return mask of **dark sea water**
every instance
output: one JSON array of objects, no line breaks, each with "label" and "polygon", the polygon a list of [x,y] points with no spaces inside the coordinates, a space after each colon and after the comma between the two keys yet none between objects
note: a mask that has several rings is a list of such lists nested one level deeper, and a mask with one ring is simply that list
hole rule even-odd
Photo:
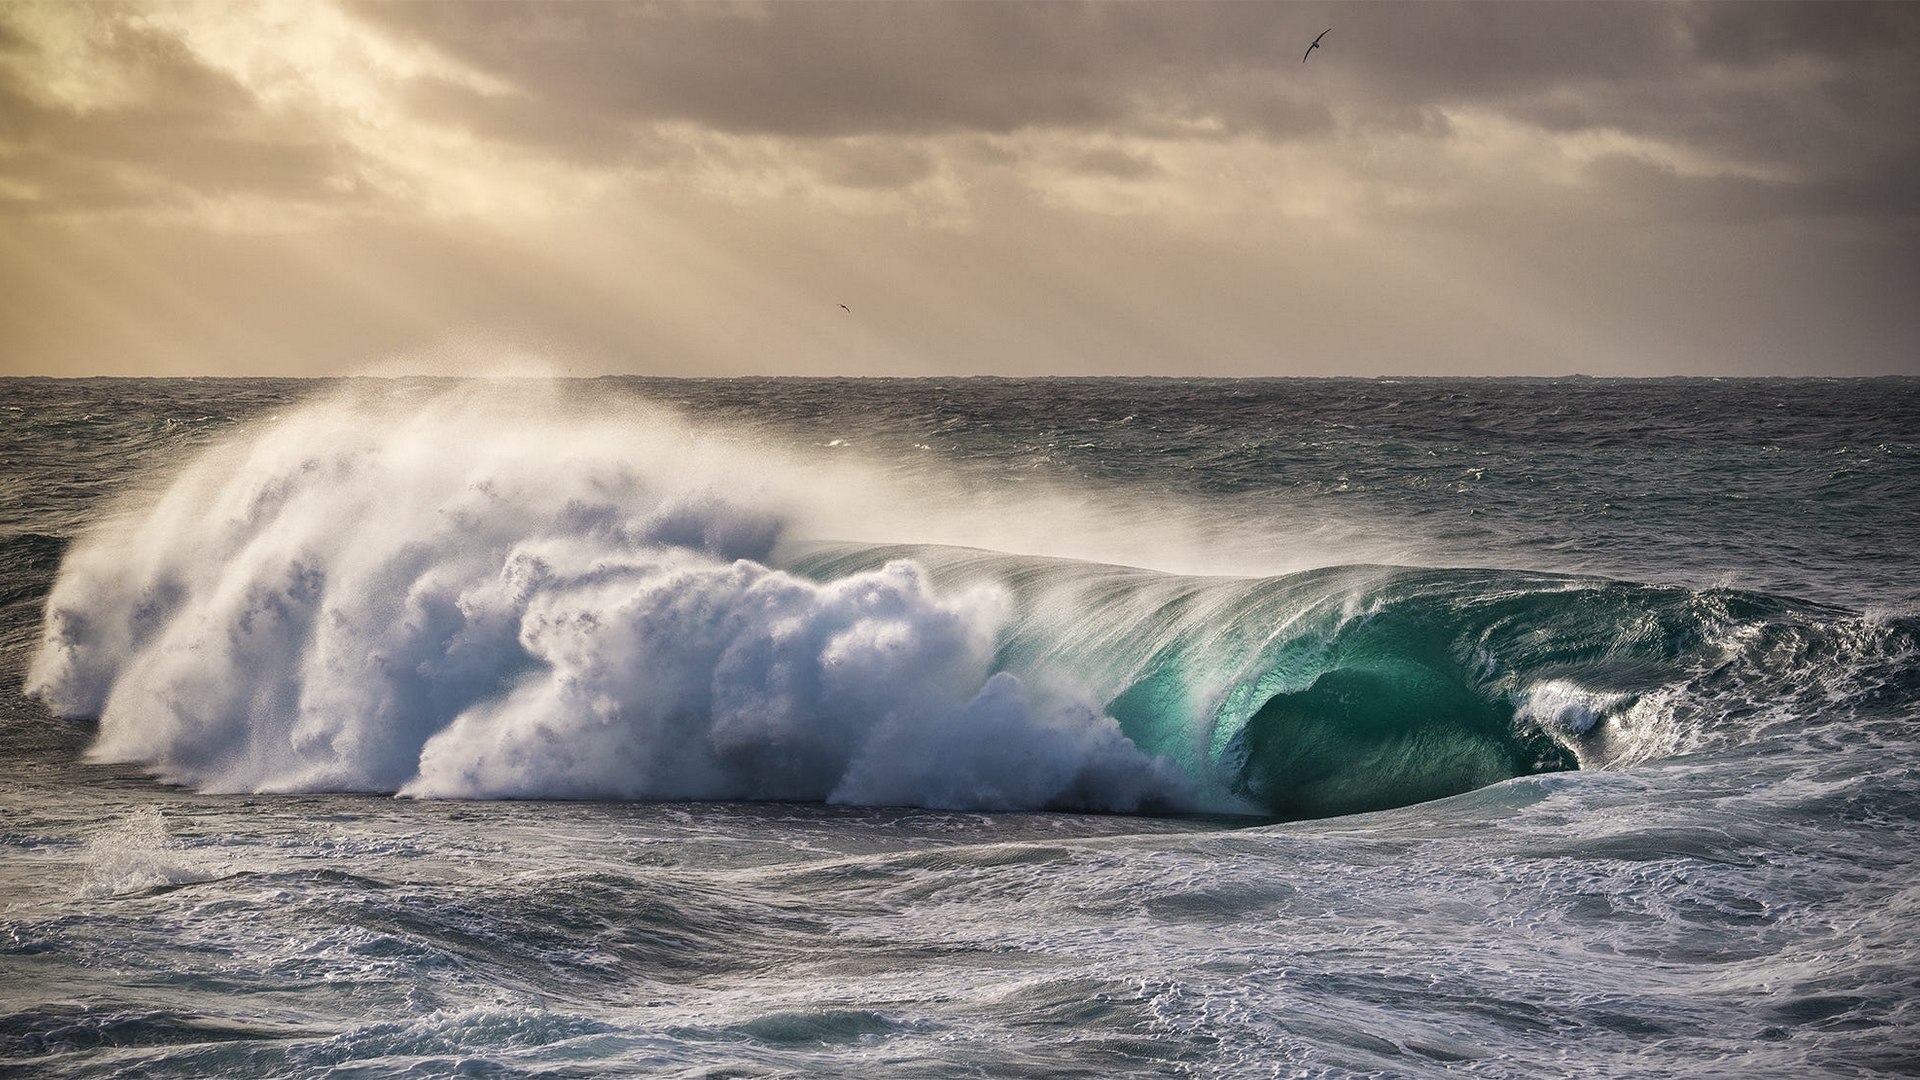
[{"label": "dark sea water", "polygon": [[1920,1075],[1920,380],[83,380],[2,380],[0,399],[0,1076],[1780,1077]]}]

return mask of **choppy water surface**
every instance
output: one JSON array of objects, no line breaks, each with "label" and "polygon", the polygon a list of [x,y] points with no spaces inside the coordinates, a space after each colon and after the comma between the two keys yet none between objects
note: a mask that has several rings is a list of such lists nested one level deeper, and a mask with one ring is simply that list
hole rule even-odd
[{"label": "choppy water surface", "polygon": [[1920,705],[1920,382],[1768,381],[601,380],[551,383],[10,380],[0,383],[0,755],[0,1075],[130,1075],[1904,1075],[1920,1070],[1913,921]]}]

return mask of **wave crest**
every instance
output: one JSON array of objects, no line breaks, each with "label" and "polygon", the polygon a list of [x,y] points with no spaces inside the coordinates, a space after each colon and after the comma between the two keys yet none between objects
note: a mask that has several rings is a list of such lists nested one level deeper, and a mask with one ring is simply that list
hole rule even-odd
[{"label": "wave crest", "polygon": [[199,459],[158,496],[110,521],[70,552],[52,595],[28,691],[61,715],[100,717],[96,758],[146,763],[165,779],[213,791],[370,790],[431,797],[760,798],[992,809],[1055,807],[1125,811],[1188,803],[1190,786],[1170,763],[1145,757],[1100,710],[1069,695],[1042,694],[992,665],[1006,597],[991,587],[939,593],[911,560],[816,583],[765,564],[784,527],[779,470],[732,455],[661,413],[617,424],[530,414],[525,404],[468,392],[405,407],[359,395],[305,409]]}]

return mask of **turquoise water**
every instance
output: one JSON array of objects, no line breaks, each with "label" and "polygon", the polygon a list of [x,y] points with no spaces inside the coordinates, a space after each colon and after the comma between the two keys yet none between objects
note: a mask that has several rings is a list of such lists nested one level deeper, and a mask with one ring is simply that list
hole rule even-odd
[{"label": "turquoise water", "polygon": [[598,380],[553,383],[6,380],[0,418],[0,665],[9,774],[0,890],[0,1073],[24,1075],[1439,1075],[1904,1074],[1919,1064],[1910,999],[1920,622],[1920,381],[1658,380]]}]

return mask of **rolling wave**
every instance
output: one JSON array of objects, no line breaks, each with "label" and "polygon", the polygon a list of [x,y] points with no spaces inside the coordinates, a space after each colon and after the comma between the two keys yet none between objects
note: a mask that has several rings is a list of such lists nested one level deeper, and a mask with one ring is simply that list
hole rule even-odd
[{"label": "rolling wave", "polygon": [[1255,812],[1289,818],[1319,817],[1407,805],[1542,771],[1636,766],[1681,753],[1852,719],[1856,710],[1890,691],[1903,698],[1919,688],[1920,623],[1866,619],[1841,609],[1733,589],[1700,590],[1515,570],[1342,566],[1268,578],[1206,578],[955,549],[842,546],[817,550],[796,565],[826,579],[889,559],[911,559],[946,589],[1001,583],[1013,597],[996,664],[1031,680],[1071,678],[1142,750],[1177,762],[1211,806],[1238,802]]},{"label": "rolling wave", "polygon": [[246,430],[97,526],[65,551],[27,688],[60,716],[99,718],[96,759],[142,763],[166,780],[212,791],[379,791],[419,797],[805,800],[940,808],[1243,812],[1306,818],[1406,805],[1538,771],[1636,764],[1692,748],[1822,688],[1822,713],[1911,666],[1916,629],[1768,596],[1511,571],[1340,566],[1270,578],[1206,578],[949,546],[827,542],[836,517],[807,502],[827,489],[800,469],[729,450],[663,413],[590,421],[458,393],[406,404],[339,398]]}]

